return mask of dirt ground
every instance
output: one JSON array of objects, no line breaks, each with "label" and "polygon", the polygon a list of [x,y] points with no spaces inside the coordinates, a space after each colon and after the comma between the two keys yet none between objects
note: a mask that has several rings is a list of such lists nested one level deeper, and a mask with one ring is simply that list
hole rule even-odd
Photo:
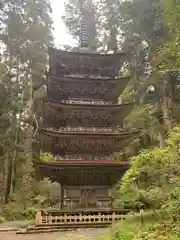
[{"label": "dirt ground", "polygon": [[33,234],[31,235],[17,235],[14,233],[0,233],[0,240],[96,240],[100,237],[108,233],[108,229],[106,228],[101,228],[97,229],[80,229],[73,231],[68,232],[52,233]]}]

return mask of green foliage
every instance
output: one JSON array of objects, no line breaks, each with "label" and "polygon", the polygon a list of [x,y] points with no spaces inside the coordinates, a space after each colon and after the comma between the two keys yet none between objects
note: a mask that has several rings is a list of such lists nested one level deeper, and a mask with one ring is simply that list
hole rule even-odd
[{"label": "green foliage", "polygon": [[128,216],[126,220],[122,220],[117,224],[112,226],[110,234],[106,236],[100,238],[99,240],[152,240],[156,239],[163,240],[169,239],[174,240],[179,239],[180,229],[180,223],[178,222],[175,224],[170,221],[166,220],[163,219],[162,216],[161,212],[152,212],[148,211],[150,212],[139,213],[141,214],[136,214],[133,216]]},{"label": "green foliage", "polygon": [[105,235],[104,235],[98,238],[98,240],[111,240],[111,236],[107,234]]},{"label": "green foliage", "polygon": [[[130,207],[135,210],[145,208],[149,208],[153,210],[155,215],[159,212],[159,220],[153,216],[153,220],[159,224],[152,224],[148,226],[146,217],[143,216],[143,224],[148,227],[140,226],[131,230],[123,229],[122,220],[116,230],[114,230],[110,239],[116,240],[121,239],[131,239],[136,240],[141,239],[158,239],[162,240],[171,239],[179,239],[180,229],[179,217],[180,213],[180,190],[179,186],[180,180],[179,175],[180,147],[179,149],[180,137],[180,127],[177,125],[169,135],[167,141],[167,146],[164,148],[157,148],[144,152],[137,156],[132,158],[132,166],[126,173],[123,178],[117,193],[117,198],[114,204],[119,207]],[[132,223],[137,226],[135,219],[138,215],[136,213]],[[161,223],[162,220],[166,222]]]},{"label": "green foliage", "polygon": [[145,231],[139,234],[132,239],[135,240],[152,240],[156,239],[161,240],[178,240],[179,238],[180,230],[179,226],[171,223],[166,222],[168,223],[157,224],[149,229],[148,231]]},{"label": "green foliage", "polygon": [[59,183],[53,183],[46,179],[42,181],[38,182],[35,182],[32,178],[29,184],[24,185],[24,188],[21,188],[17,193],[12,196],[13,200],[13,201],[1,208],[0,215],[9,221],[18,220],[22,220],[26,219],[28,220],[35,219],[36,213],[41,209],[45,209],[51,206],[56,204],[60,197],[61,192],[60,191],[60,187]]},{"label": "green foliage", "polygon": [[157,133],[159,125],[156,119],[152,116],[153,107],[154,106],[149,104],[143,105],[144,104],[136,106],[126,118],[125,121],[125,127],[127,127],[129,129],[141,129],[141,134],[143,135],[147,135],[152,139],[157,139],[156,133]]},{"label": "green foliage", "polygon": [[162,220],[160,215],[156,213],[150,212],[144,212],[142,218],[142,214],[137,214],[133,216],[128,215],[126,220],[122,220],[118,223],[112,226],[109,236],[100,238],[102,240],[107,240],[105,239],[112,240],[131,240],[135,238],[136,236],[144,231],[147,231],[150,227],[154,226],[157,222],[161,222]]},{"label": "green foliage", "polygon": [[36,214],[39,209],[33,208],[34,207],[25,208],[21,205],[17,203],[9,203],[8,205],[4,206],[2,210],[1,209],[1,214],[5,219],[9,221],[20,220],[31,220],[35,219]]},{"label": "green foliage", "polygon": [[180,60],[179,53],[180,49],[179,45],[180,41],[180,28],[179,24],[180,20],[180,1],[178,0],[173,0],[171,1],[164,1],[164,13],[165,11],[164,17],[165,23],[168,29],[173,36],[163,47],[164,47],[164,54],[162,58],[162,66],[161,66],[163,71],[170,72],[175,71],[175,72],[180,70]]},{"label": "green foliage", "polygon": [[137,156],[131,159],[132,165],[130,169],[126,172],[121,182],[114,205],[120,207],[130,207],[134,209],[145,208],[149,208],[158,209],[167,199],[171,190],[173,189],[177,181],[179,174],[179,156],[180,127],[175,127],[168,139],[166,148],[156,148],[146,152],[143,152]]},{"label": "green foliage", "polygon": [[[1,53],[0,74],[0,140],[1,156],[0,177],[2,174],[2,180],[4,187],[1,197],[6,204],[10,201],[10,196],[14,198],[16,194],[25,182],[27,184],[26,189],[29,189],[33,175],[33,166],[29,167],[26,161],[32,164],[31,145],[31,141],[33,133],[32,123],[33,125],[33,110],[38,109],[38,112],[34,112],[38,116],[42,114],[42,110],[41,105],[46,96],[46,90],[43,84],[44,72],[47,66],[48,58],[47,52],[48,46],[52,45],[52,34],[51,7],[48,0],[26,0],[24,1],[9,1],[4,1],[4,9],[6,10],[1,12],[1,18],[2,22],[0,32],[0,41],[3,46]],[[25,190],[24,201],[29,198],[29,192]],[[26,119],[30,120],[27,123]]]},{"label": "green foliage", "polygon": [[167,143],[170,148],[174,150],[178,153],[180,152],[180,148],[178,148],[180,144],[180,128],[179,126],[175,126],[177,127],[174,127],[173,131],[169,134],[169,138],[167,139]]},{"label": "green foliage", "polygon": [[56,158],[53,156],[54,155],[48,152],[41,152],[40,155],[40,161],[45,162],[55,161],[57,158],[58,162],[59,160],[63,160],[63,157],[59,156],[56,157]]},{"label": "green foliage", "polygon": [[52,160],[53,159],[53,155],[51,153],[45,152],[41,152],[40,157],[40,161],[44,162],[48,162]]},{"label": "green foliage", "polygon": [[180,219],[180,187],[178,186],[170,192],[167,200],[162,206],[161,208],[165,211],[169,218],[170,219],[174,221],[179,221]]},{"label": "green foliage", "polygon": [[34,179],[29,177],[28,181],[26,181],[26,185],[23,185],[19,190],[23,193],[20,195],[18,190],[16,194],[14,194],[13,198],[15,202],[20,204],[20,205],[24,206],[24,208],[33,206],[34,205],[38,207],[38,208],[51,206],[55,204],[58,199],[59,199],[61,194],[60,189],[60,184],[55,182],[52,182],[47,179],[45,179],[39,182],[35,181]]},{"label": "green foliage", "polygon": [[4,222],[5,222],[5,218],[1,216],[0,217],[0,224]]},{"label": "green foliage", "polygon": [[59,199],[60,199],[61,193],[60,189],[60,184],[55,182],[52,182],[47,179],[43,179],[45,180],[39,182],[36,186],[37,186],[36,191],[36,198],[34,200],[35,203],[39,205],[44,207],[48,207],[56,204]]},{"label": "green foliage", "polygon": [[[152,207],[152,196],[151,194],[148,194],[148,192],[152,193],[153,188],[157,188],[157,192],[159,190],[158,187],[166,180],[163,175],[162,171],[164,167],[164,163],[169,157],[167,149],[155,149],[147,153],[142,153],[136,157],[132,157],[132,166],[125,174],[120,184],[120,188],[118,192],[118,196],[121,196],[115,201],[115,205],[120,207],[122,205],[127,204],[135,209],[140,207],[147,208]],[[165,193],[160,196],[164,198]],[[123,203],[124,201],[127,201],[124,204]],[[156,196],[156,194],[152,195],[154,196]]]}]

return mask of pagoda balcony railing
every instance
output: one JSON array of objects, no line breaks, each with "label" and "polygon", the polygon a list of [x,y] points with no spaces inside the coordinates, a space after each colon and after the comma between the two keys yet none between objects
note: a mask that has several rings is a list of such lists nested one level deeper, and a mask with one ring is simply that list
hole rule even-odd
[{"label": "pagoda balcony railing", "polygon": [[[72,77],[72,81],[74,79],[76,82],[77,78],[82,79],[86,78],[87,76],[88,75],[78,74],[66,74],[68,75],[64,74],[64,77]],[[91,75],[87,77],[90,79],[98,79],[103,80],[101,79],[105,80],[109,80],[111,78],[107,76],[95,75]],[[116,78],[117,77],[113,78],[116,79]]]},{"label": "pagoda balcony railing", "polygon": [[64,156],[56,156],[55,155],[54,160],[58,161],[59,159],[64,160],[80,160],[85,161],[83,160],[90,161],[94,161],[92,160],[96,161],[100,160],[105,161],[112,161],[113,159],[112,157],[108,156],[95,156],[91,155],[93,156],[89,155],[68,155]]},{"label": "pagoda balcony railing", "polygon": [[[49,208],[54,209],[70,208],[72,207],[76,208],[79,208],[84,207],[84,206],[80,204],[80,200],[79,197],[69,197],[67,198],[61,198],[57,200],[57,204],[54,205]],[[111,206],[112,201],[112,197],[96,197],[96,202],[95,207],[93,203],[92,207],[102,208],[106,208]],[[90,203],[89,206],[90,207],[91,207]],[[86,207],[88,207],[87,205]]]},{"label": "pagoda balcony railing", "polygon": [[73,127],[67,126],[69,127],[62,127],[57,129],[53,128],[49,128],[47,129],[51,131],[66,132],[91,132],[96,133],[94,132],[109,133],[118,133],[121,131],[118,129],[111,128],[107,128],[91,127]]},{"label": "pagoda balcony railing", "polygon": [[61,100],[62,103],[71,104],[80,104],[85,105],[83,104],[94,105],[111,105],[113,104],[114,106],[114,103],[107,101],[109,102],[105,101],[97,101],[83,100],[63,100],[65,99]]}]

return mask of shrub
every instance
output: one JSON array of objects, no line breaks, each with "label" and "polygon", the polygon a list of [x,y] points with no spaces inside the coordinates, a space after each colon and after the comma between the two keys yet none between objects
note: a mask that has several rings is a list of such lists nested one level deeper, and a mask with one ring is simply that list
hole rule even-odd
[{"label": "shrub", "polygon": [[155,226],[151,227],[148,231],[144,231],[134,237],[133,240],[155,240],[153,239],[162,240],[178,240],[179,238],[180,229],[179,226],[175,225],[171,223],[167,222],[167,223],[156,224]]},{"label": "shrub", "polygon": [[0,217],[0,224],[4,222],[5,222],[5,218],[1,216]]},{"label": "shrub", "polygon": [[143,152],[137,156],[136,156],[131,159],[132,163],[131,167],[125,174],[121,181],[120,181],[116,195],[116,199],[114,202],[114,206],[119,207],[129,207],[133,209],[139,208],[146,208],[159,209],[164,203],[167,199],[169,194],[176,185],[177,187],[177,181],[179,181],[180,169],[180,127],[175,127],[168,137],[167,142],[167,147],[163,148],[156,148],[149,151]]},{"label": "shrub", "polygon": [[[142,211],[143,212],[133,215],[128,215],[126,219],[125,220],[121,220],[120,222],[116,224],[111,227],[111,230],[107,238],[109,240],[130,240],[134,239],[135,236],[143,231],[148,231],[148,229],[156,224],[157,224],[157,222],[162,222],[161,215],[160,215],[151,211],[146,212]],[[105,236],[100,239],[105,240],[106,240]]]},{"label": "shrub", "polygon": [[114,207],[118,207],[122,209],[130,209],[136,211],[140,210],[141,209],[147,209],[150,207],[150,203],[148,201],[147,197],[147,193],[146,191],[142,189],[142,190],[140,189],[136,186],[132,186],[131,191],[129,188],[129,192],[127,192],[120,195],[122,196],[118,198],[113,202]]},{"label": "shrub", "polygon": [[0,212],[0,214],[8,220],[22,220],[26,219],[28,220],[35,219],[36,213],[41,209],[45,209],[50,206],[57,204],[57,202],[61,195],[60,189],[60,184],[58,183],[52,182],[47,179],[44,180],[39,182],[35,182],[35,181],[28,177],[27,180],[20,190],[22,192],[18,191],[12,196],[11,196],[13,201],[3,207],[3,208]]},{"label": "shrub", "polygon": [[[153,191],[152,189],[160,188],[167,180],[164,174],[165,163],[169,158],[169,153],[168,149],[154,149],[147,153],[142,153],[137,156],[132,158],[132,167],[126,172],[119,185],[120,185],[117,193],[117,197],[114,203],[115,207],[120,207],[123,205],[123,201],[127,200],[124,204],[128,205],[134,208],[137,206],[144,208],[148,208],[154,205],[155,197],[160,198],[161,195],[155,195],[154,193],[154,198],[152,203],[152,198],[148,191]],[[165,198],[162,194],[162,199],[158,199],[158,202],[160,202]]]},{"label": "shrub", "polygon": [[10,203],[3,207],[1,214],[5,219],[9,221],[20,220],[31,220],[35,219],[36,214],[38,210],[39,209],[33,208],[28,208],[26,209],[21,205],[14,203]]},{"label": "shrub", "polygon": [[51,153],[45,152],[41,152],[40,157],[40,161],[44,162],[48,162],[52,160],[53,159],[53,155]]},{"label": "shrub", "polygon": [[47,179],[42,180],[44,181],[39,182],[36,186],[36,196],[35,200],[37,204],[44,207],[46,206],[50,206],[56,204],[58,199],[60,199],[61,195],[61,191],[60,184],[56,182],[52,182]]},{"label": "shrub", "polygon": [[15,220],[22,220],[24,219],[23,212],[24,210],[21,205],[18,205],[14,203],[11,203],[7,204],[7,205],[3,207],[2,212],[2,216],[6,218],[5,219],[10,221]]},{"label": "shrub", "polygon": [[180,187],[176,187],[172,192],[171,191],[167,200],[162,207],[163,210],[167,212],[168,217],[174,221],[180,221]]},{"label": "shrub", "polygon": [[30,207],[28,208],[24,211],[24,219],[29,220],[34,220],[38,211],[39,211],[39,208]]}]

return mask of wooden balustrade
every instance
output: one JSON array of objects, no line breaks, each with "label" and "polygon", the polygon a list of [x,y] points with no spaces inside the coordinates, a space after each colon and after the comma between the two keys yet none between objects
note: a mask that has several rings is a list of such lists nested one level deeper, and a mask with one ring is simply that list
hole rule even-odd
[{"label": "wooden balustrade", "polygon": [[100,212],[94,211],[88,211],[84,212],[66,212],[58,213],[57,215],[54,213],[48,213],[48,215],[44,215],[40,212],[37,213],[36,218],[36,226],[55,225],[57,225],[64,226],[73,224],[78,225],[86,225],[86,226],[90,225],[95,224],[95,225],[102,224],[110,225],[112,222],[120,220],[125,218],[125,214],[115,211],[98,211]]},{"label": "wooden balustrade", "polygon": [[83,106],[83,104],[98,105],[112,105],[113,103],[112,102],[102,101],[87,101],[83,100],[85,101],[79,100],[61,100],[62,103],[71,104],[82,104]]},{"label": "wooden balustrade", "polygon": [[90,127],[73,127],[67,126],[69,127],[61,127],[57,129],[56,128],[52,128],[50,127],[46,129],[48,130],[53,131],[57,132],[55,131],[62,132],[95,132],[110,133],[119,133],[119,131],[115,128],[106,128]]},{"label": "wooden balustrade", "polygon": [[54,160],[58,161],[61,160],[80,160],[85,161],[83,160],[90,161],[94,161],[92,160],[96,161],[100,160],[105,161],[112,161],[113,159],[112,157],[106,156],[98,156],[82,155],[73,155],[75,156],[69,155],[70,156],[66,155],[65,156],[61,157],[63,156],[56,156],[55,155]]},{"label": "wooden balustrade", "polygon": [[[63,207],[64,208],[77,208],[81,207],[80,200],[80,198],[78,197],[72,197],[70,198],[62,198],[57,200],[57,204],[56,204],[52,206],[51,205],[51,209],[56,209],[56,210],[60,209],[59,210]],[[97,209],[108,208],[110,207],[112,202],[112,198],[110,197],[95,197],[96,201],[95,200],[95,204],[94,204]],[[88,206],[88,201],[87,204]]]}]

